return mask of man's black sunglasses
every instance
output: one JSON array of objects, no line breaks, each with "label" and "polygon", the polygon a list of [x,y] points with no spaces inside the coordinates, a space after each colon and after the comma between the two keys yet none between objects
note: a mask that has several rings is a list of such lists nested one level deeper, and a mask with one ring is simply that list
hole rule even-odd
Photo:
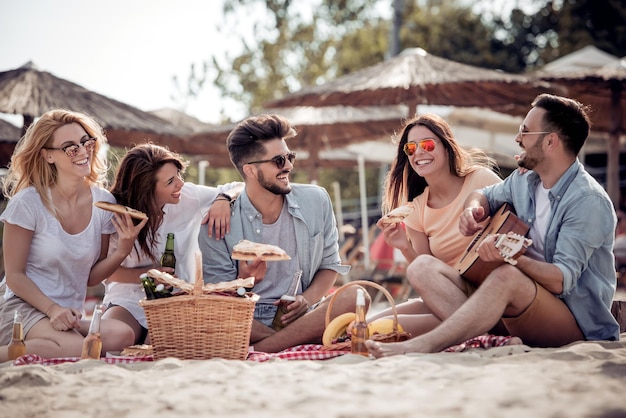
[{"label": "man's black sunglasses", "polygon": [[282,155],[278,155],[270,159],[264,160],[250,161],[245,164],[255,164],[262,163],[271,162],[275,163],[277,168],[280,169],[284,168],[287,159],[292,165],[295,160],[296,156],[296,152],[291,152]]}]

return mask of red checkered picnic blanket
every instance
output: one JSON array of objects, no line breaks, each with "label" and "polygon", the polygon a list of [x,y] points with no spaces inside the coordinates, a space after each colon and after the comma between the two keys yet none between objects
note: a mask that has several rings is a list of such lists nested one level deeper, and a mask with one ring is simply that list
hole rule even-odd
[{"label": "red checkered picnic blanket", "polygon": [[248,356],[247,360],[252,361],[262,362],[274,359],[293,360],[323,360],[332,358],[343,355],[349,352],[344,350],[322,350],[322,345],[309,344],[307,345],[300,345],[289,348],[277,353],[268,353],[251,351]]},{"label": "red checkered picnic blanket", "polygon": [[[250,351],[248,356],[247,361],[263,362],[275,359],[290,360],[324,360],[340,356],[351,352],[349,347],[343,350],[322,350],[323,345],[309,344],[292,347],[277,353],[270,353]],[[447,348],[444,352],[461,352],[471,348],[482,348],[484,349],[506,345],[512,337],[508,336],[482,335],[466,341],[461,344]],[[33,354],[28,354],[15,359],[13,365],[41,364],[42,365],[54,365],[69,362],[76,362],[81,359],[78,357],[46,358]],[[144,356],[122,357],[117,356],[113,357],[103,357],[99,360],[109,364],[130,364],[140,362],[153,361],[153,356]]]},{"label": "red checkered picnic blanket", "polygon": [[[80,357],[44,358],[35,354],[27,354],[14,360],[13,365],[20,365],[37,364],[46,365],[55,365],[68,362],[76,362],[80,360]],[[129,364],[148,361],[153,361],[152,355],[148,356],[120,357],[101,357],[100,361],[102,361],[108,364]]]},{"label": "red checkered picnic blanket", "polygon": [[[321,345],[300,345],[292,347],[277,353],[269,353],[250,351],[247,360],[250,361],[263,362],[274,359],[293,360],[324,360],[343,355],[350,351],[325,351],[321,350]],[[80,360],[79,357],[45,358],[34,354],[28,354],[15,359],[13,365],[39,364],[44,365],[54,365],[69,362],[76,362]],[[128,364],[140,362],[153,361],[153,355],[145,356],[122,357],[118,356],[112,357],[103,357],[99,360],[109,364]]]}]

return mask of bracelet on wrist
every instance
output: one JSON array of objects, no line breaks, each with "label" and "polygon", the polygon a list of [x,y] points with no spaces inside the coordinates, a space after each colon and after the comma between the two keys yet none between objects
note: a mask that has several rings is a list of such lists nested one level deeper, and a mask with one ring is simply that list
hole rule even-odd
[{"label": "bracelet on wrist", "polygon": [[233,201],[233,198],[228,194],[223,192],[219,192],[221,193],[218,193],[216,200],[221,197],[231,202]]},{"label": "bracelet on wrist", "polygon": [[49,317],[49,311],[56,305],[57,305],[54,301],[53,303],[48,306],[48,307],[44,312],[45,315]]}]

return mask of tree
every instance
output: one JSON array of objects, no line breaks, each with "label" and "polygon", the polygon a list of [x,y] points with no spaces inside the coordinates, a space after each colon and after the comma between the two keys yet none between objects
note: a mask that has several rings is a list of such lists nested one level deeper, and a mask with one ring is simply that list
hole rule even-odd
[{"label": "tree", "polygon": [[626,4],[620,0],[535,0],[532,4],[534,10],[529,13],[514,7],[508,15],[496,16],[486,24],[493,26],[494,32],[504,45],[518,51],[516,59],[521,66],[520,70],[528,70],[537,68],[554,60],[591,44],[607,52],[621,57],[626,55]]},{"label": "tree", "polygon": [[[221,29],[225,35],[232,36],[242,12],[252,7],[256,18],[252,26],[254,36],[242,36],[242,51],[230,51],[226,56],[211,56],[201,71],[192,67],[186,89],[179,88],[179,96],[193,95],[207,82],[214,82],[224,98],[240,103],[252,113],[258,112],[264,103],[306,86],[315,85],[381,61],[389,55],[391,24],[387,17],[381,15],[381,6],[392,0],[319,0],[308,7],[291,0],[224,0],[224,22]],[[467,64],[513,72],[521,72],[537,67],[589,44],[593,44],[610,53],[620,56],[626,55],[626,4],[619,0],[537,0],[524,2],[524,8],[496,9],[491,0],[404,0],[400,35],[401,49],[418,46],[435,55]]]},{"label": "tree", "polygon": [[557,43],[547,46],[542,58],[547,61],[570,53],[587,45],[592,44],[607,52],[621,57],[626,55],[626,3],[620,0],[599,0],[575,1],[554,0],[547,2],[538,18],[545,26],[551,26],[556,34]]},{"label": "tree", "polygon": [[296,4],[289,0],[225,0],[224,7],[225,22],[220,30],[225,31],[227,27],[232,27],[231,20],[243,9],[263,3],[263,13],[254,24],[254,32],[256,36],[254,43],[242,39],[242,52],[224,57],[211,57],[206,70],[213,70],[217,74],[214,82],[224,96],[245,103],[252,112],[260,110],[263,103],[306,85],[316,84],[319,80],[334,76],[345,70],[336,61],[337,48],[341,41],[357,27],[368,25],[372,0],[322,0],[319,8],[312,5],[310,9],[303,9],[301,1]]}]

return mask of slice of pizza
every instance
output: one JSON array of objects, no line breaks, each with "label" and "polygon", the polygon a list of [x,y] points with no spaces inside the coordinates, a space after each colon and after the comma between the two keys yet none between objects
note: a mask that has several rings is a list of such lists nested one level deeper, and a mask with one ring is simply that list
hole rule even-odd
[{"label": "slice of pizza", "polygon": [[93,205],[101,209],[109,211],[116,213],[123,214],[127,213],[133,218],[142,220],[148,218],[146,214],[138,210],[120,204],[103,201],[96,201]]},{"label": "slice of pizza", "polygon": [[290,260],[291,258],[284,250],[277,246],[266,244],[257,243],[247,240],[240,240],[233,248],[231,257],[235,260],[255,260],[257,257],[264,261],[271,261]]},{"label": "slice of pizza", "polygon": [[383,225],[389,225],[401,222],[408,216],[412,213],[415,208],[412,202],[409,203],[394,209],[389,212],[384,216],[383,215],[382,221]]},{"label": "slice of pizza", "polygon": [[153,355],[153,346],[144,344],[140,344],[136,345],[129,346],[125,348],[121,351],[120,356],[126,357],[130,357],[147,356]]}]

